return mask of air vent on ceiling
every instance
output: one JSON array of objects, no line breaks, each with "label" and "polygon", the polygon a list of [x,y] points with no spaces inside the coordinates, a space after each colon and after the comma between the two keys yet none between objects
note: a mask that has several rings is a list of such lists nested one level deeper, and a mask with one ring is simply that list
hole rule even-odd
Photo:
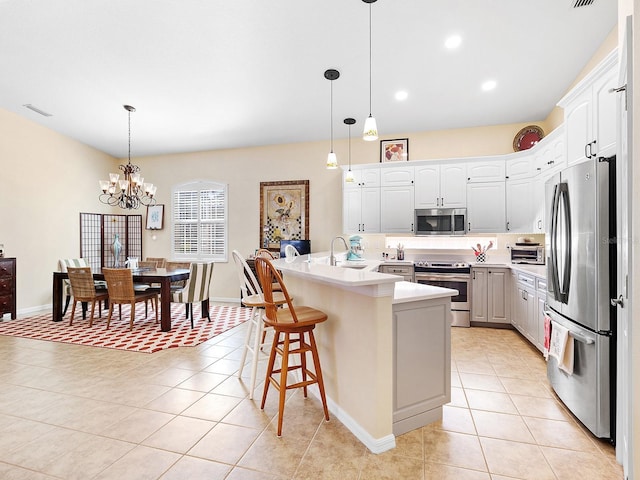
[{"label": "air vent on ceiling", "polygon": [[588,6],[593,4],[595,0],[571,0],[573,8],[577,8],[585,6]]},{"label": "air vent on ceiling", "polygon": [[30,104],[24,104],[23,106],[37,113],[47,117],[51,117],[53,115],[51,114],[46,112]]}]

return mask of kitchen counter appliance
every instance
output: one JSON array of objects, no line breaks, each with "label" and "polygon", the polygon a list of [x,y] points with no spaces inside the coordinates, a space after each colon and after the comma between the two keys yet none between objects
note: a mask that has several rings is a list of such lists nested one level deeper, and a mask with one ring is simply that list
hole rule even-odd
[{"label": "kitchen counter appliance", "polygon": [[511,263],[516,264],[525,264],[544,265],[545,263],[544,247],[537,244],[521,245],[515,245],[510,247]]},{"label": "kitchen counter appliance", "polygon": [[616,331],[616,310],[609,301],[616,296],[616,268],[615,157],[607,158],[599,157],[568,168],[549,179],[545,184],[546,231],[545,242],[547,261],[547,313],[553,322],[567,328],[574,343],[574,369],[571,375],[559,370],[556,358],[548,358],[547,376],[555,392],[578,419],[597,437],[615,439]]},{"label": "kitchen counter appliance", "polygon": [[459,294],[451,298],[452,326],[470,327],[470,274],[471,268],[468,263],[443,261],[435,262],[431,262],[424,260],[414,261],[415,281],[419,283],[458,290]]}]

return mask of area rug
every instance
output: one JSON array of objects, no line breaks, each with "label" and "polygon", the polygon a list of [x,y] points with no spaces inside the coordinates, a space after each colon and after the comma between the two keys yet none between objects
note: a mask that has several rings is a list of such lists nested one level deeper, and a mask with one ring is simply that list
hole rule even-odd
[{"label": "area rug", "polygon": [[185,306],[181,304],[172,304],[172,329],[169,333],[160,331],[160,325],[155,323],[155,314],[149,308],[149,316],[145,320],[144,303],[137,306],[133,329],[129,331],[129,306],[123,306],[121,320],[114,314],[109,330],[106,329],[106,313],[103,309],[102,318],[95,318],[93,326],[89,328],[89,319],[83,320],[81,313],[77,312],[73,324],[69,327],[70,309],[65,316],[62,322],[53,322],[51,313],[21,319],[0,321],[0,335],[14,336],[18,337],[147,353],[151,353],[171,348],[196,346],[248,320],[251,312],[249,308],[230,306],[210,306],[210,314],[211,322],[201,318],[199,305],[194,308],[194,328],[191,330],[190,321],[185,318]]}]

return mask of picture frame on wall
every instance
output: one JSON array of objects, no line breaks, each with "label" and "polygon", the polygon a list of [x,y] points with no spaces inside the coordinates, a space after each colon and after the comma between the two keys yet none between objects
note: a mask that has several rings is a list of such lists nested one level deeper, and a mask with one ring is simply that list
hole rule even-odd
[{"label": "picture frame on wall", "polygon": [[383,163],[390,162],[409,161],[409,141],[408,137],[403,139],[383,140],[380,141],[380,162]]},{"label": "picture frame on wall", "polygon": [[279,252],[280,248],[280,240],[309,240],[309,180],[296,180],[294,181],[260,182],[260,247]]},{"label": "picture frame on wall", "polygon": [[147,230],[159,230],[163,229],[164,211],[164,204],[157,204],[155,205],[147,206],[146,227]]}]

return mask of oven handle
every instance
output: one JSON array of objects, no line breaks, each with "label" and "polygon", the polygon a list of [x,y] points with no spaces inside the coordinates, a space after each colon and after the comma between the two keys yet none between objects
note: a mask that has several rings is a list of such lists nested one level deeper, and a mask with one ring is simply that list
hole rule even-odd
[{"label": "oven handle", "polygon": [[416,282],[419,280],[445,281],[455,281],[468,282],[470,279],[470,275],[460,275],[452,274],[454,275],[441,274],[433,275],[435,274],[424,273],[420,272],[420,273],[416,272],[415,275]]}]

